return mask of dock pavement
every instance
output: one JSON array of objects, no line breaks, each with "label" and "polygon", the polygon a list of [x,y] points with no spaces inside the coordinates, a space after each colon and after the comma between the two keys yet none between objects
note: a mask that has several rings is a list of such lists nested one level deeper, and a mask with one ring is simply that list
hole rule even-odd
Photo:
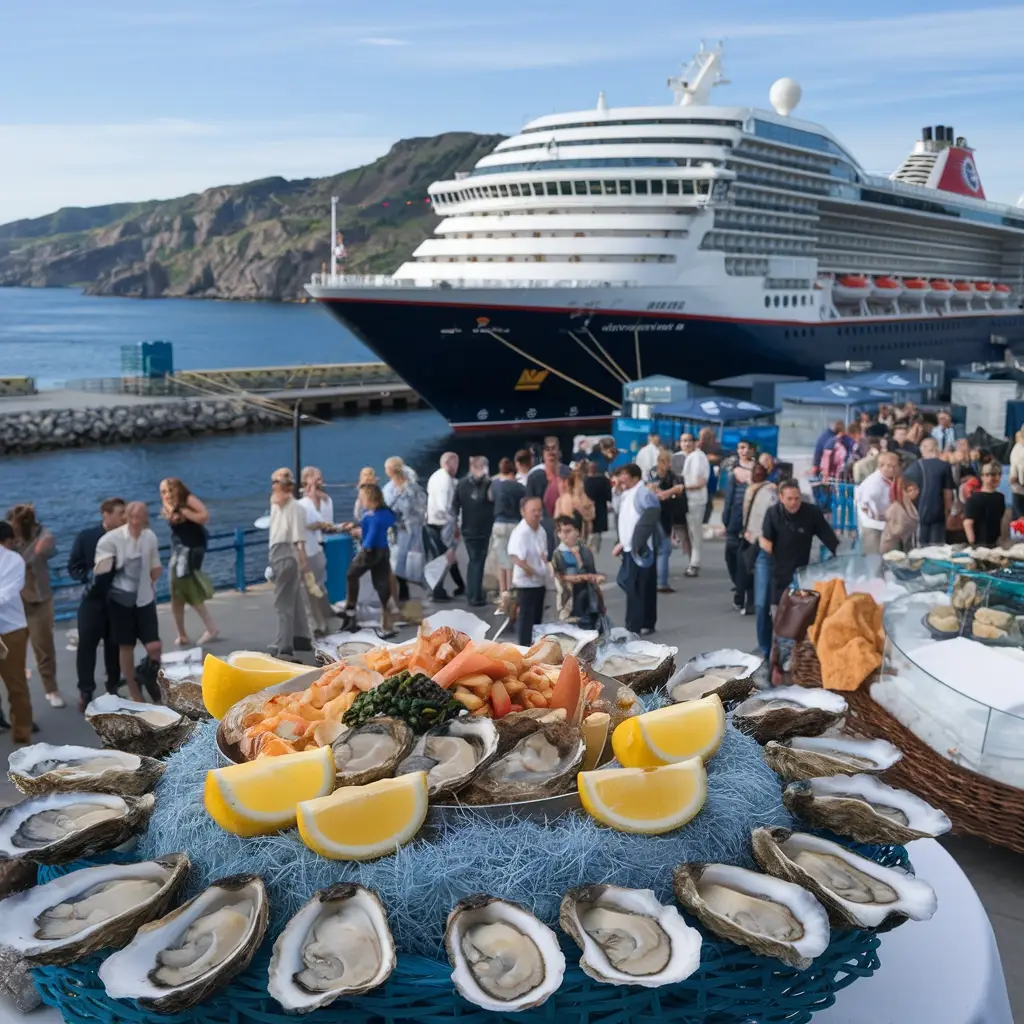
[{"label": "dock pavement", "polygon": [[[677,593],[659,596],[657,632],[651,640],[679,647],[678,664],[701,652],[729,646],[748,651],[755,649],[754,620],[734,612],[721,541],[705,542],[703,570],[698,578],[684,578],[685,559],[676,551],[671,560],[670,581]],[[1015,1020],[1024,1022],[1024,973],[1019,968],[1024,961],[1024,857],[972,838],[950,836],[941,842],[969,877],[988,912],[1000,950]],[[243,592],[219,592],[208,605],[221,628],[222,637],[207,649],[222,656],[238,649],[261,650],[273,639],[275,622],[270,585],[260,585]],[[53,744],[96,744],[96,735],[78,712],[73,650],[67,649],[65,630],[74,623],[59,623],[58,628],[58,680],[69,707],[57,711],[44,702],[38,676],[34,671],[30,686],[40,731],[36,739]],[[614,582],[617,561],[611,557],[612,537],[608,534],[597,558],[598,569],[608,575],[610,582],[604,586],[609,613],[614,624],[623,624],[625,598]],[[167,650],[172,650],[175,633],[168,604],[159,608],[161,636]],[[0,786],[0,806],[18,799],[18,792],[4,779]],[[12,748],[10,732],[0,733],[0,757],[5,761]],[[199,623],[189,611],[188,627],[198,634]],[[402,628],[399,641],[413,636],[413,627]],[[461,600],[437,608],[467,607]],[[554,618],[552,595],[545,610]]]}]

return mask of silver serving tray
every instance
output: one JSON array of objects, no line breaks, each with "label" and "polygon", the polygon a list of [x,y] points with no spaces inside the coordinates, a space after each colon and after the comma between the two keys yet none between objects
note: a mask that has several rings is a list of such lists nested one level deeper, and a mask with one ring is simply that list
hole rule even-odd
[{"label": "silver serving tray", "polygon": [[[552,821],[567,814],[582,813],[582,805],[578,792],[574,791],[566,794],[527,801],[473,806],[458,803],[444,804],[431,804],[425,827],[436,828],[464,822],[467,814],[473,814],[490,821],[498,821],[513,817],[541,822]],[[303,691],[324,673],[321,666],[260,692],[268,698],[277,694]],[[225,765],[246,763],[235,745],[226,742],[222,722],[218,727],[216,738],[217,751]],[[602,683],[602,699],[613,699],[620,689],[630,690],[617,680],[588,669],[588,677]]]}]

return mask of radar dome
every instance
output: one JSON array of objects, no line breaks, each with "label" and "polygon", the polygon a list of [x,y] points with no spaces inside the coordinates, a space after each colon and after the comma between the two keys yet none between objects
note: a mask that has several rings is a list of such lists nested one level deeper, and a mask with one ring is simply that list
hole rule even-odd
[{"label": "radar dome", "polygon": [[769,95],[770,102],[774,110],[779,114],[785,116],[789,115],[798,105],[802,96],[801,86],[793,78],[784,77],[776,81],[771,87]]}]

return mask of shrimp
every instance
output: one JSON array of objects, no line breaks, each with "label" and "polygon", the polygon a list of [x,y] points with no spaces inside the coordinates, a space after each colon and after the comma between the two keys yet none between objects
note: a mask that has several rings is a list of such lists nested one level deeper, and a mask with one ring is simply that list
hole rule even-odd
[{"label": "shrimp", "polygon": [[253,737],[263,733],[272,733],[281,738],[292,742],[303,736],[310,727],[311,723],[299,715],[283,712],[260,723],[248,731]]},{"label": "shrimp", "polygon": [[296,748],[291,742],[270,734],[263,734],[256,746],[256,758],[279,756],[296,752]]}]

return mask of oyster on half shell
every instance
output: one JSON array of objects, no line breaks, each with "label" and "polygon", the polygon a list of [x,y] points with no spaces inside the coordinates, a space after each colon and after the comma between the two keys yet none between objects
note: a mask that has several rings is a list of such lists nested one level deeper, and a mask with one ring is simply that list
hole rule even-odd
[{"label": "oyster on half shell", "polygon": [[58,792],[30,798],[0,811],[0,861],[20,859],[48,865],[65,864],[77,858],[103,852],[119,845],[144,828],[155,806],[155,797],[151,794],[137,797],[98,793],[75,792],[63,793]]},{"label": "oyster on half shell", "polygon": [[763,744],[772,739],[778,740],[797,735],[818,735],[840,720],[848,710],[847,702],[840,695],[824,689],[788,686],[757,693],[736,707],[732,714],[733,724],[741,731],[753,736],[757,742]]},{"label": "oyster on half shell", "polygon": [[397,718],[381,716],[369,720],[362,725],[345,729],[332,743],[337,770],[336,785],[341,786],[360,786],[393,775],[396,768],[409,752],[415,740],[415,733],[407,723]]},{"label": "oyster on half shell", "polygon": [[747,947],[759,954],[774,957],[799,970],[806,969],[830,944],[830,930],[827,912],[809,891],[793,883],[739,867],[721,864],[688,863],[678,866],[673,873],[675,895],[678,901],[697,916],[706,927],[718,936]]},{"label": "oyster on half shell", "polygon": [[400,775],[418,771],[427,772],[428,795],[432,798],[458,792],[497,757],[499,746],[499,731],[493,720],[486,717],[461,717],[449,721],[431,729],[418,738],[408,756],[398,765],[395,774]]},{"label": "oyster on half shell", "polygon": [[764,871],[802,886],[812,892],[825,907],[834,925],[867,928],[894,927],[908,919],[929,920],[937,908],[936,894],[928,883],[904,871],[883,866],[838,844],[810,834],[775,827],[755,829],[752,835],[752,845],[755,858]]},{"label": "oyster on half shell", "polygon": [[871,775],[859,774],[815,778],[791,783],[783,790],[783,803],[794,815],[811,824],[852,838],[859,842],[877,844],[903,844],[919,838],[934,838],[949,831],[952,825],[947,815],[908,791],[892,788]]},{"label": "oyster on half shell", "polygon": [[653,987],[682,982],[699,967],[702,938],[699,931],[687,925],[677,909],[660,903],[652,890],[638,890],[600,884],[570,889],[563,898],[560,910],[560,923],[563,930],[573,938],[582,951],[580,966],[585,973],[599,982]]},{"label": "oyster on half shell", "polygon": [[449,914],[445,936],[445,945],[453,968],[452,981],[463,998],[486,1010],[501,1013],[518,1011],[541,1005],[559,988],[565,972],[565,959],[555,933],[522,906],[480,893],[461,900]]},{"label": "oyster on half shell", "polygon": [[499,721],[499,739],[498,756],[459,793],[459,801],[475,805],[521,801],[562,794],[574,788],[586,747],[579,728],[565,721],[545,721],[522,714],[509,722],[509,716]]},{"label": "oyster on half shell", "polygon": [[165,770],[165,766],[154,758],[115,750],[66,745],[56,746],[44,743],[38,743],[14,750],[9,756],[9,778],[22,793],[30,796],[53,792],[83,791],[130,795],[140,795],[152,789]]},{"label": "oyster on half shell", "polygon": [[33,965],[63,965],[72,963],[100,949],[123,946],[141,925],[167,912],[184,882],[191,863],[185,854],[173,854],[157,860],[125,865],[103,865],[81,869],[0,901],[0,918],[3,922],[3,943]]},{"label": "oyster on half shell", "polygon": [[85,717],[100,737],[104,746],[132,753],[161,757],[180,747],[193,730],[195,723],[186,716],[165,706],[127,700],[112,694],[104,694],[90,702],[85,711]]},{"label": "oyster on half shell", "polygon": [[642,640],[631,640],[619,641],[606,640],[587,645],[581,650],[580,656],[586,665],[602,675],[610,677],[640,693],[649,691],[663,685],[673,673],[678,648]]},{"label": "oyster on half shell", "polygon": [[257,875],[237,875],[218,880],[190,901],[160,919],[144,924],[128,945],[105,960],[98,972],[108,997],[137,1000],[142,1007],[162,1013],[180,1013],[190,1009],[247,968],[266,931],[268,920],[268,900],[263,880]]},{"label": "oyster on half shell", "polygon": [[892,744],[882,739],[862,739],[840,735],[795,736],[783,741],[769,741],[764,747],[764,757],[770,767],[786,781],[843,774],[878,773],[884,772],[902,758],[902,752]]},{"label": "oyster on half shell", "polygon": [[753,676],[763,662],[762,658],[734,649],[723,649],[696,655],[668,680],[664,690],[670,699],[676,702],[698,699],[715,692],[724,703],[746,699],[756,687]]},{"label": "oyster on half shell", "polygon": [[269,969],[268,991],[287,1012],[305,1013],[328,1005],[342,995],[359,995],[378,986],[388,979],[396,964],[396,952],[385,911],[376,894],[360,885],[343,883],[319,891],[293,916],[275,942]]},{"label": "oyster on half shell", "polygon": [[599,631],[582,629],[569,622],[547,622],[533,627],[532,638],[535,647],[541,640],[549,639],[555,641],[558,645],[563,656],[570,654],[579,654],[583,647],[596,641],[600,636]]}]

